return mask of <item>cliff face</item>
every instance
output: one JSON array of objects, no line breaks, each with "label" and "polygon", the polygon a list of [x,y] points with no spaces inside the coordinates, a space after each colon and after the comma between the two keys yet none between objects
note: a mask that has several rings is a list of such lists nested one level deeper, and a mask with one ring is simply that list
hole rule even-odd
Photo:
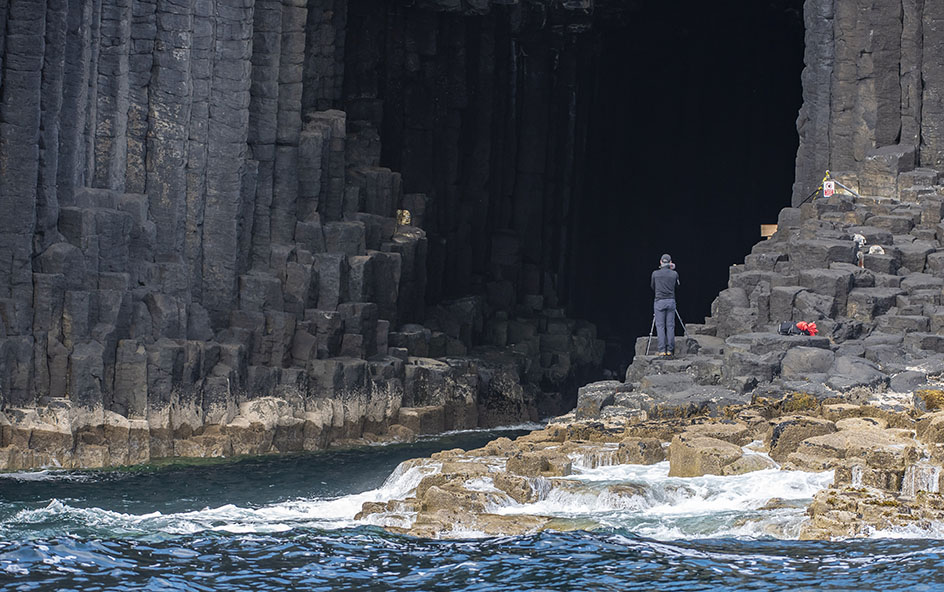
[{"label": "cliff face", "polygon": [[564,255],[563,224],[543,225],[565,214],[578,154],[576,63],[583,49],[585,4],[521,6],[514,2],[428,2],[409,8],[390,2],[330,0],[0,0],[0,385],[0,467],[117,464],[170,455],[214,455],[310,449],[403,423],[413,432],[468,427],[550,414],[603,355],[593,327],[564,317],[556,280]]},{"label": "cliff face", "polygon": [[918,166],[940,169],[944,161],[944,63],[941,52],[944,47],[944,4],[931,0],[806,0],[804,7],[806,30],[805,68],[803,74],[803,105],[797,123],[800,139],[793,196],[794,206],[818,186],[825,170],[856,171],[875,149],[900,144],[902,149],[915,148]]}]

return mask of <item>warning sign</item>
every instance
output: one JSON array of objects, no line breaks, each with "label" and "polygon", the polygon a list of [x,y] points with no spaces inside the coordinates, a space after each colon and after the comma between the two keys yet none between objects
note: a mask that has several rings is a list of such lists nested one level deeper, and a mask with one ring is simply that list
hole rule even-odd
[{"label": "warning sign", "polygon": [[823,186],[823,196],[828,198],[835,194],[835,182],[830,180],[831,181],[824,181]]}]

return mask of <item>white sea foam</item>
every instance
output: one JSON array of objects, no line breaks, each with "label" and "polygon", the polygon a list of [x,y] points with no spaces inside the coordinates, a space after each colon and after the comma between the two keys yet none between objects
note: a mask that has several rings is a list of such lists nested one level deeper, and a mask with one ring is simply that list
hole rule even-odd
[{"label": "white sea foam", "polygon": [[[489,511],[507,515],[527,514],[559,517],[626,531],[655,540],[725,537],[757,537],[796,538],[805,516],[804,507],[817,491],[831,485],[833,472],[815,473],[771,469],[734,476],[670,477],[668,461],[652,465],[607,465],[590,468],[593,462],[587,462],[569,477],[552,480],[540,478],[531,481],[538,500],[532,503],[498,502]],[[440,471],[443,464],[431,460],[402,462],[379,488],[335,498],[298,499],[252,508],[230,504],[165,515],[159,512],[138,515],[97,508],[80,508],[58,499],[41,508],[22,510],[0,523],[0,531],[15,529],[19,532],[47,524],[65,524],[70,531],[79,528],[102,532],[103,536],[169,536],[215,531],[243,534],[267,534],[307,527],[335,529],[364,524],[409,527],[416,516],[408,511],[370,515],[360,522],[353,519],[366,502],[383,502],[410,497],[424,476]],[[908,538],[944,537],[944,524],[920,527],[872,532],[873,537]],[[478,491],[497,492],[489,475],[470,479],[465,486]],[[448,534],[460,539],[485,536],[479,532],[460,529]],[[774,509],[764,508],[773,497],[784,501]]]},{"label": "white sea foam", "polygon": [[0,473],[0,479],[7,479],[19,481],[60,481],[85,482],[93,480],[93,474],[85,472],[75,472],[63,470],[41,470],[37,471],[23,471],[4,473]]},{"label": "white sea foam", "polygon": [[424,476],[439,469],[441,465],[437,463],[414,466],[405,464],[399,466],[380,488],[337,498],[319,498],[296,500],[272,504],[256,508],[246,508],[230,504],[186,512],[166,514],[159,512],[138,515],[97,508],[80,508],[55,499],[43,508],[21,510],[0,524],[0,531],[15,528],[21,530],[25,527],[53,522],[69,525],[70,530],[79,527],[117,535],[145,536],[155,534],[181,535],[213,530],[237,533],[269,533],[286,531],[296,527],[313,527],[331,529],[355,526],[354,517],[366,502],[404,498]]},{"label": "white sea foam", "polygon": [[457,435],[487,432],[518,431],[533,431],[542,429],[546,427],[546,423],[530,422],[486,428],[472,428],[457,430],[453,430],[432,434],[418,436],[417,439],[421,441],[429,441],[442,439],[444,437]]}]

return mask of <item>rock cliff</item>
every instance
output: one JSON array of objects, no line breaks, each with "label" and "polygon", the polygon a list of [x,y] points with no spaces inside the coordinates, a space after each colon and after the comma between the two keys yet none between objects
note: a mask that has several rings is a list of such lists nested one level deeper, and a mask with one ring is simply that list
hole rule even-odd
[{"label": "rock cliff", "polygon": [[917,165],[938,169],[944,167],[944,96],[941,89],[944,84],[944,69],[940,55],[944,33],[944,5],[933,0],[806,0],[804,4],[805,38],[805,68],[803,72],[803,104],[796,124],[800,137],[793,194],[794,206],[810,194],[819,183],[825,169],[855,170],[865,163],[874,150],[897,144],[917,150]]},{"label": "rock cliff", "polygon": [[[540,205],[571,194],[570,184],[544,185],[574,169],[574,114],[560,107],[572,98],[586,4],[455,2],[398,3],[334,0],[1,0],[0,5],[0,282],[0,468],[96,466],[143,462],[155,457],[249,454],[320,448],[343,439],[389,437],[527,419],[558,412],[600,365],[603,350],[592,325],[567,318],[556,292],[555,236],[542,237]],[[517,229],[483,197],[502,178],[490,167],[501,158],[523,198]],[[566,75],[513,72],[522,42],[563,57]],[[479,126],[475,146],[457,141],[459,126]],[[478,96],[521,97],[510,111]],[[547,121],[562,122],[560,139],[547,139]],[[528,150],[512,150],[509,136],[528,141]],[[398,170],[380,166],[382,150],[403,156],[385,159]],[[495,199],[511,207],[511,194]]]}]

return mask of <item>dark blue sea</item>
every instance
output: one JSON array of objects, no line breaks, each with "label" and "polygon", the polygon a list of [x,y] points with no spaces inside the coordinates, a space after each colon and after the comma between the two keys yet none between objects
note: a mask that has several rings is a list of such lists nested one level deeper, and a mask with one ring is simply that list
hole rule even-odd
[{"label": "dark blue sea", "polygon": [[[594,529],[497,538],[466,533],[458,540],[430,540],[395,535],[352,518],[363,502],[403,494],[403,476],[394,471],[400,462],[447,448],[475,448],[500,435],[516,436],[516,432],[468,432],[406,445],[194,464],[168,464],[107,471],[40,471],[0,475],[0,590],[100,591],[121,590],[257,591],[262,590],[362,591],[767,590],[944,590],[944,541],[911,533],[878,533],[871,539],[833,542],[802,542],[790,537],[803,517],[803,504],[830,476],[763,471],[744,479],[671,480],[657,467],[612,467],[584,471],[581,492],[549,496],[537,511],[594,520]],[[612,496],[612,483],[649,484],[639,499]],[[764,499],[775,496],[786,501],[777,511],[761,511]]]}]

